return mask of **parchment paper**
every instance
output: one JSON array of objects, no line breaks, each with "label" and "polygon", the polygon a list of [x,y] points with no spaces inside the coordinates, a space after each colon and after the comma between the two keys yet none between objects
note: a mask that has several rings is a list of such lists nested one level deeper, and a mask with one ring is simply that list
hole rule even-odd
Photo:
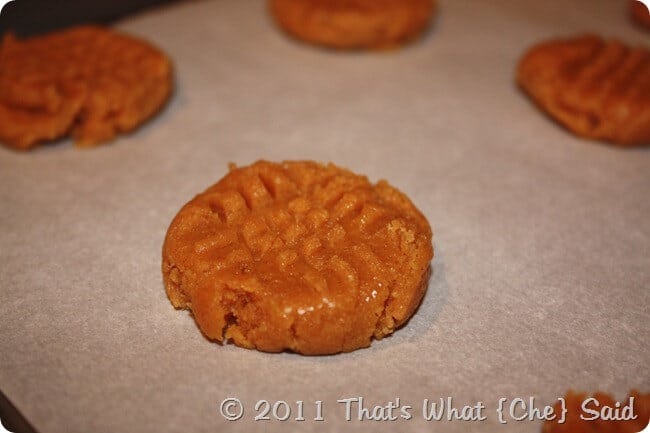
[{"label": "parchment paper", "polygon": [[[0,388],[40,433],[334,431],[538,432],[541,421],[499,423],[496,411],[499,398],[535,397],[538,405],[552,404],[569,389],[609,391],[621,399],[631,388],[649,391],[650,155],[647,148],[624,150],[576,138],[543,115],[514,87],[513,74],[517,60],[529,45],[546,38],[592,31],[647,45],[649,35],[629,24],[624,1],[441,0],[438,19],[425,39],[402,50],[377,53],[340,53],[317,49],[291,41],[273,27],[262,0],[225,0],[182,3],[121,22],[117,28],[152,40],[175,59],[177,93],[163,114],[134,134],[93,150],[78,151],[67,141],[24,154],[0,150]],[[225,175],[228,161],[244,165],[261,158],[332,161],[377,180],[383,177],[408,194],[429,219],[434,229],[435,256],[429,290],[418,312],[402,330],[362,351],[325,357],[262,353],[212,343],[202,337],[189,314],[173,310],[164,292],[160,270],[161,247],[168,224],[184,202]],[[412,405],[412,420],[347,422],[342,398],[363,397],[365,406],[385,405],[399,397],[401,405]],[[486,422],[423,421],[422,401],[449,397],[458,405],[485,403]],[[297,400],[303,401],[305,421],[253,421],[256,401],[286,401],[297,417]],[[238,398],[246,409],[240,421],[226,421],[219,408],[228,397]],[[322,401],[323,421],[314,421],[316,400]]]}]

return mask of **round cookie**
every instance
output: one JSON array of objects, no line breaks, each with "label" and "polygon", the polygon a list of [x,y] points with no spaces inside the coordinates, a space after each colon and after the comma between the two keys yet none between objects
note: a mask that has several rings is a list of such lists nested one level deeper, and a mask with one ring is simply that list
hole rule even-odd
[{"label": "round cookie", "polygon": [[522,57],[517,70],[517,83],[545,112],[577,135],[588,138],[607,141],[621,146],[650,145],[650,51],[644,47],[632,47],[615,40],[606,40],[596,35],[586,35],[572,38],[551,40],[535,45]]},{"label": "round cookie", "polygon": [[641,1],[635,0],[628,0],[631,18],[637,23],[647,29],[650,29],[650,12],[648,8]]},{"label": "round cookie", "polygon": [[369,346],[373,338],[382,338],[407,321],[419,304],[427,286],[433,252],[431,228],[425,218],[405,195],[383,180],[373,185],[366,178],[331,164],[325,165],[307,161],[275,163],[260,161],[250,166],[232,169],[225,177],[189,202],[178,213],[169,227],[163,247],[162,273],[167,294],[175,308],[190,309],[204,336],[220,342],[232,342],[238,346],[272,352],[287,350],[310,355],[345,352]]},{"label": "round cookie", "polygon": [[341,49],[380,48],[388,48],[402,44],[419,36],[428,25],[434,13],[435,7],[435,0],[268,0],[271,13],[280,26],[290,35],[310,43]]},{"label": "round cookie", "polygon": [[81,26],[19,41],[11,34],[4,37],[0,46],[0,140],[9,146],[18,149],[30,149],[40,143],[72,135],[79,146],[91,146],[111,139],[117,134],[133,130],[157,112],[169,98],[172,86],[172,69],[170,60],[160,51],[144,41],[100,27]]},{"label": "round cookie", "polygon": [[[541,433],[634,433],[646,431],[650,418],[650,393],[642,393],[636,390],[630,391],[629,396],[618,403],[613,396],[603,392],[597,392],[590,394],[568,390],[562,401],[558,401],[554,406],[555,413],[563,413],[563,416],[547,420],[543,424]],[[621,414],[627,411],[620,409],[631,404],[633,419],[620,419],[625,417],[606,417],[594,419],[593,414],[586,413],[584,409],[597,410],[597,408],[611,408]],[[588,401],[589,398],[594,398],[597,403]]]}]

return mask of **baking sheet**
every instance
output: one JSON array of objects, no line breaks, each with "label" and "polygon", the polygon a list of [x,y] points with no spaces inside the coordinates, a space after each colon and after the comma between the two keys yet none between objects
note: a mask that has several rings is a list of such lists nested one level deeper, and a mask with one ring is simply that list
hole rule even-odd
[{"label": "baking sheet", "polygon": [[[538,432],[540,421],[499,422],[496,411],[499,398],[535,397],[538,405],[552,404],[569,389],[609,391],[621,398],[632,388],[649,391],[650,267],[650,154],[647,149],[622,150],[573,137],[537,111],[512,83],[515,63],[528,45],[545,38],[592,31],[647,45],[648,35],[628,23],[624,1],[440,0],[440,15],[425,39],[402,50],[383,53],[343,53],[320,50],[288,40],[269,22],[263,1],[218,0],[183,3],[123,21],[116,27],[151,40],[174,57],[178,90],[164,113],[136,133],[107,146],[81,151],[64,142],[24,154],[0,150],[0,388],[39,432],[146,432],[363,431]],[[407,193],[428,218],[434,229],[435,256],[429,289],[418,312],[404,329],[362,351],[325,357],[262,353],[207,342],[187,312],[174,311],[165,296],[160,269],[161,247],[168,224],[184,202],[225,175],[228,161],[244,165],[261,158],[330,160],[376,180],[384,178]],[[385,405],[399,397],[401,405],[413,405],[411,420],[346,422],[343,398],[363,397],[365,406]],[[485,403],[486,421],[423,421],[420,411],[423,401],[451,397],[457,405]],[[253,421],[259,400],[286,401],[293,410],[289,421]],[[227,421],[220,411],[225,398],[238,398],[246,410],[239,421]],[[303,401],[305,421],[295,421],[298,401]],[[314,421],[316,401],[321,401],[324,421]]]}]

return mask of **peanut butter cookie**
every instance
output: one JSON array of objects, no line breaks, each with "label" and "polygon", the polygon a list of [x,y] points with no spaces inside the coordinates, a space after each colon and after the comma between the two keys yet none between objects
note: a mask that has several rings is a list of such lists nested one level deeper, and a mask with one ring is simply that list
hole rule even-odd
[{"label": "peanut butter cookie", "polygon": [[163,247],[162,271],[167,294],[175,308],[190,309],[204,336],[220,342],[230,341],[239,346],[271,352],[287,350],[310,355],[345,352],[368,346],[373,338],[382,338],[407,321],[419,304],[427,286],[432,255],[432,233],[428,222],[407,197],[384,181],[372,185],[367,178],[329,164],[323,165],[313,162],[291,162],[275,163],[260,161],[250,166],[232,169],[225,177],[185,205],[171,223]]},{"label": "peanut butter cookie", "polygon": [[[605,407],[617,409],[617,402],[607,393],[597,392],[592,397],[586,394],[569,391],[564,398],[567,410],[565,422],[560,424],[558,419],[544,422],[542,433],[639,433],[647,426],[650,419],[650,394],[642,394],[633,390],[625,401],[618,403],[618,414],[621,418],[628,414],[623,414],[623,407],[632,405],[632,415],[636,418],[627,420],[619,419],[610,420],[604,419],[599,414],[597,419],[593,411],[600,412]],[[558,401],[555,407],[555,413],[560,414],[563,409]],[[606,413],[612,412],[605,408]],[[598,402],[597,407],[594,400]]]},{"label": "peanut butter cookie", "polygon": [[160,51],[144,41],[100,27],[83,26],[21,40],[9,34],[5,36],[0,47],[0,140],[9,146],[18,149],[31,149],[40,143],[72,135],[79,146],[91,146],[111,139],[117,134],[131,131],[156,113],[168,99],[172,86],[172,70],[170,60]]},{"label": "peanut butter cookie", "polygon": [[537,45],[526,53],[518,66],[517,80],[522,89],[547,113],[577,135],[589,138],[608,141],[623,146],[650,144],[650,51],[643,47],[629,47],[615,40],[607,41],[594,34],[574,38],[554,40]]},{"label": "peanut butter cookie", "polygon": [[434,13],[435,7],[435,0],[270,0],[270,11],[280,26],[290,35],[307,42],[339,49],[386,48],[397,46],[413,39],[422,33],[429,23]]}]

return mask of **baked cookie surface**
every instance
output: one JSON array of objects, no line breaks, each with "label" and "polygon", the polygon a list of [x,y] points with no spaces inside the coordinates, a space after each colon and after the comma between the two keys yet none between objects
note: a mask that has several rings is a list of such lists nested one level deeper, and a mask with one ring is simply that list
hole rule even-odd
[{"label": "baked cookie surface", "polygon": [[203,334],[211,339],[269,352],[288,350],[304,354],[332,354],[369,346],[373,338],[382,338],[407,321],[419,304],[427,286],[433,252],[431,229],[427,221],[406,196],[384,181],[373,185],[364,177],[334,166],[305,161],[276,163],[260,161],[250,166],[233,169],[221,180],[186,204],[175,217],[168,230],[163,248],[162,272],[168,297],[176,308],[190,309]]},{"label": "baked cookie surface", "polygon": [[[647,426],[650,419],[650,393],[640,393],[632,390],[627,398],[618,404],[619,415],[622,415],[622,408],[632,403],[632,412],[636,419],[626,420],[615,420],[593,419],[594,413],[583,411],[583,403],[587,401],[586,408],[592,411],[599,411],[604,407],[617,408],[617,402],[611,395],[601,392],[597,392],[590,396],[584,393],[569,391],[564,397],[567,412],[563,423],[558,422],[560,418],[547,421],[543,424],[542,433],[639,433]],[[555,414],[561,414],[563,409],[559,402],[555,405]],[[598,407],[594,404],[593,400],[586,401],[590,398],[595,399],[598,403]]]},{"label": "baked cookie surface", "polygon": [[615,40],[608,41],[593,34],[573,38],[553,40],[536,45],[524,55],[517,68],[517,81],[521,88],[548,114],[577,135],[594,139],[607,141],[624,146],[650,144],[650,51],[644,47],[630,47]]},{"label": "baked cookie surface", "polygon": [[277,22],[289,35],[310,43],[339,49],[386,48],[397,46],[414,39],[422,33],[429,23],[434,13],[435,7],[435,0],[269,0],[270,11]]},{"label": "baked cookie surface", "polygon": [[144,41],[100,27],[81,26],[23,40],[17,39],[10,34],[5,36],[0,47],[0,142],[17,149],[29,149],[41,143],[72,135],[79,146],[91,146],[111,139],[117,134],[131,131],[155,114],[169,98],[172,86],[172,69],[170,60],[160,51]]}]

